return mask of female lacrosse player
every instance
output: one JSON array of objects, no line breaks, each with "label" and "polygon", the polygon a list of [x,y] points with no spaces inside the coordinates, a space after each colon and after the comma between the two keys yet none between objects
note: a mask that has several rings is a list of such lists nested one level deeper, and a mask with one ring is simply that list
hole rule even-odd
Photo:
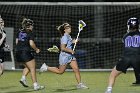
[{"label": "female lacrosse player", "polygon": [[[26,66],[25,64],[24,67],[23,71],[22,76],[19,82],[25,87],[30,87],[27,85],[26,78],[27,74],[28,75],[30,71],[29,70]],[[23,21],[20,21],[20,29],[23,30],[24,28],[24,26],[22,26],[23,22],[28,19],[26,17],[22,17],[21,20]]]},{"label": "female lacrosse player", "polygon": [[4,48],[6,45],[6,32],[2,29],[4,29],[4,21],[1,17],[0,15],[0,76],[3,74],[4,68],[3,64],[4,60],[5,52],[4,53]]},{"label": "female lacrosse player", "polygon": [[[72,39],[70,35],[71,31],[71,25],[67,24],[69,23],[65,23],[61,25],[58,27],[58,30],[62,36],[61,39],[61,47],[60,45],[61,49],[61,52],[59,56],[59,68],[55,67],[50,67],[45,64],[45,63],[41,66],[40,71],[41,72],[49,70],[49,71],[59,74],[63,74],[65,72],[67,64],[71,64],[70,65],[72,68],[75,74],[76,79],[78,83],[77,88],[80,89],[85,89],[89,87],[85,86],[82,82],[81,84],[81,78],[80,73],[76,59],[73,55],[75,53],[72,49]],[[75,41],[76,43],[76,40]]]},{"label": "female lacrosse player", "polygon": [[[29,73],[30,70],[31,76],[33,83],[34,90],[37,90],[45,88],[43,87],[45,86],[40,86],[37,82],[36,75],[35,60],[31,52],[31,48],[35,50],[36,53],[39,53],[40,51],[36,46],[34,42],[34,38],[32,30],[33,30],[33,21],[29,19],[24,19],[22,23],[22,28],[24,29],[20,29],[20,30],[17,35],[16,40],[16,57],[18,62],[22,62],[24,64],[25,68],[23,71],[23,73]],[[22,81],[24,81],[24,77],[23,80],[21,80],[21,83],[25,83],[23,82]]]},{"label": "female lacrosse player", "polygon": [[125,34],[123,38],[124,50],[123,55],[119,60],[117,64],[113,69],[110,75],[109,80],[108,86],[106,92],[104,93],[112,93],[112,88],[115,83],[116,78],[123,72],[124,73],[126,73],[126,69],[127,71],[128,67],[132,66],[133,67],[135,71],[140,72],[140,38],[139,25],[140,23],[138,19],[134,17],[132,18],[130,18],[127,23],[127,25],[128,29],[126,34]]}]

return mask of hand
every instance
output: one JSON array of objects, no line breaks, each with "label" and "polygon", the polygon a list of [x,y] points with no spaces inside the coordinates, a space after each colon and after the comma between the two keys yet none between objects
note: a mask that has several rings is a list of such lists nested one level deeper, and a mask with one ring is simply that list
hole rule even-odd
[{"label": "hand", "polygon": [[80,40],[76,39],[75,39],[71,42],[76,43]]},{"label": "hand", "polygon": [[72,50],[71,53],[74,54],[76,52]]},{"label": "hand", "polygon": [[10,50],[10,46],[7,44],[5,44],[5,48],[9,50]]},{"label": "hand", "polygon": [[37,48],[36,51],[36,53],[40,53],[40,49]]}]

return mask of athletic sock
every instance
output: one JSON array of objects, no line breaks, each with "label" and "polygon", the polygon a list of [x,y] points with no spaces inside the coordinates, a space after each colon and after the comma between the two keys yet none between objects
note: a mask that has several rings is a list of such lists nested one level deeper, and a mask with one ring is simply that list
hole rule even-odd
[{"label": "athletic sock", "polygon": [[112,87],[107,87],[108,92],[109,91],[112,91]]},{"label": "athletic sock", "polygon": [[21,81],[22,80],[26,80],[26,76],[22,75]]},{"label": "athletic sock", "polygon": [[38,85],[38,83],[36,82],[34,83],[33,84],[34,87]]}]

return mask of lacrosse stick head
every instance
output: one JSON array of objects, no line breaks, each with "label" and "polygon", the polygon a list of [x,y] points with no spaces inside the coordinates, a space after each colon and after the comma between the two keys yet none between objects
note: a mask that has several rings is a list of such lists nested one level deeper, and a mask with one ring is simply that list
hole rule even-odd
[{"label": "lacrosse stick head", "polygon": [[54,44],[52,48],[50,48],[46,49],[50,52],[60,53],[59,52],[59,48],[56,46]]},{"label": "lacrosse stick head", "polygon": [[83,29],[86,25],[86,24],[83,20],[79,20],[79,31],[83,30]]}]

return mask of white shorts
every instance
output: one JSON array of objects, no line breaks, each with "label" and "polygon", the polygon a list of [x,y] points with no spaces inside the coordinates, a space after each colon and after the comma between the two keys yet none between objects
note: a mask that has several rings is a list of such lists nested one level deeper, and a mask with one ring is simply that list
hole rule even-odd
[{"label": "white shorts", "polygon": [[72,55],[68,54],[60,53],[59,58],[59,63],[60,65],[64,65],[71,62],[72,60],[76,60],[76,58]]}]

